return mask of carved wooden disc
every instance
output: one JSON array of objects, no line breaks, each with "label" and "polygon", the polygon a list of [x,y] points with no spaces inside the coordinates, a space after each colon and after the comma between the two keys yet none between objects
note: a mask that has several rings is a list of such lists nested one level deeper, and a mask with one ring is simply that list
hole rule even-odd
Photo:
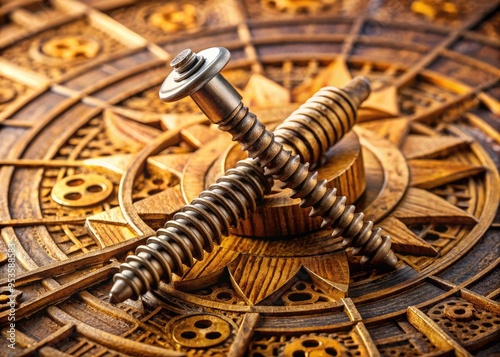
[{"label": "carved wooden disc", "polygon": [[[0,319],[1,327],[0,350],[8,356],[27,355],[62,356],[386,356],[494,355],[500,353],[498,343],[500,323],[498,272],[499,229],[499,71],[500,42],[498,1],[318,1],[267,0],[178,2],[114,0],[12,1],[1,2],[0,53]],[[344,86],[355,74],[369,77],[374,91],[359,111],[359,123],[343,143],[334,148],[320,171],[354,200],[359,210],[390,234],[399,260],[396,271],[384,271],[359,265],[359,261],[295,207],[295,201],[286,201],[286,210],[272,211],[282,203],[284,193],[274,193],[261,204],[266,206],[171,284],[163,284],[137,301],[109,305],[107,296],[120,261],[240,157],[229,138],[206,120],[189,97],[170,105],[159,100],[158,87],[169,72],[168,63],[184,47],[197,51],[213,46],[225,46],[233,56],[223,75],[241,92],[244,102],[268,125],[280,122],[323,85]],[[15,290],[7,286],[14,267]]]}]

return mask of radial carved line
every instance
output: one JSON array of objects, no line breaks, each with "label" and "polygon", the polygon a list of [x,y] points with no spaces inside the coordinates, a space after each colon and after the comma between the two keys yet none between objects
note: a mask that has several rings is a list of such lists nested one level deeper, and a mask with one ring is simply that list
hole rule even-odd
[{"label": "radial carved line", "polygon": [[[478,94],[478,97],[486,107],[492,111],[495,115],[500,116],[500,102],[496,99],[494,98],[490,95],[484,92]],[[494,135],[492,136],[496,136],[497,141],[499,141],[498,138],[498,131],[494,131]],[[468,116],[472,115],[475,116],[474,114],[469,113],[465,114]],[[482,121],[479,117],[475,117],[481,121]],[[472,122],[473,126],[476,123]]]},{"label": "radial carved line", "polygon": [[25,346],[28,347],[22,351],[22,355],[18,356],[24,356],[37,355],[36,351],[41,352],[45,349],[46,353],[55,357],[70,356],[70,355],[64,353],[54,349],[46,345],[54,344],[60,341],[68,339],[74,332],[75,328],[75,324],[65,324],[59,329],[43,339],[39,341],[37,341],[30,339],[32,342]]},{"label": "radial carved line", "polygon": [[367,351],[369,357],[375,357],[380,356],[380,354],[375,343],[372,338],[369,332],[365,326],[363,322],[360,322],[356,324],[355,329],[360,337],[360,338],[363,343]]},{"label": "radial carved line", "polygon": [[[21,286],[25,284],[43,279],[64,274],[69,273],[82,268],[100,264],[109,260],[114,257],[118,257],[125,254],[130,251],[135,249],[137,246],[145,243],[147,236],[142,236],[114,245],[110,247],[106,247],[97,251],[92,251],[84,255],[69,258],[65,260],[56,262],[39,268],[34,268],[28,272],[23,274],[19,274],[16,278],[16,285]],[[4,286],[8,283],[8,279],[6,278],[0,280],[0,286]]]},{"label": "radial carved line", "polygon": [[240,357],[244,356],[246,352],[254,334],[255,329],[259,323],[260,317],[260,313],[248,313],[244,315],[243,320],[232,344],[229,349],[227,357]]},{"label": "radial carved line", "polygon": [[37,218],[15,219],[0,221],[0,228],[6,226],[17,227],[21,227],[41,225],[50,225],[73,224],[79,224],[84,223],[87,217],[83,216],[71,216],[55,217],[47,216],[49,217]]},{"label": "radial carved line", "polygon": [[168,350],[164,348],[153,346],[145,343],[137,342],[121,337],[93,327],[73,317],[55,306],[50,306],[47,310],[48,314],[56,321],[61,324],[74,324],[76,327],[76,331],[83,336],[104,346],[114,351],[117,351],[126,354],[130,354],[138,356],[151,357],[164,357],[185,356],[184,353]]},{"label": "radial carved line", "polygon": [[494,300],[487,297],[481,295],[475,292],[465,288],[460,289],[461,296],[463,299],[471,303],[480,307],[497,315],[500,315],[500,305]]},{"label": "radial carved line", "polygon": [[352,299],[348,298],[342,298],[341,300],[344,305],[345,311],[351,321],[355,322],[363,320],[362,319],[362,318]]},{"label": "radial carved line", "polygon": [[348,58],[349,54],[352,49],[354,44],[358,39],[367,19],[366,15],[361,15],[355,19],[348,34],[345,38],[343,43],[342,54],[341,56],[345,59]]},{"label": "radial carved line", "polygon": [[432,51],[422,58],[407,71],[396,80],[394,84],[399,89],[411,83],[421,71],[439,57],[443,50],[450,46],[463,36],[466,31],[476,25],[482,20],[488,16],[491,12],[495,10],[498,4],[498,1],[492,1],[484,12],[475,14],[467,21],[463,24],[462,28],[450,32],[450,33],[442,42],[434,47]]},{"label": "radial carved line", "polygon": [[78,168],[84,166],[84,161],[77,161],[55,160],[31,159],[0,159],[0,166],[26,167],[32,167],[61,168],[65,167],[70,168]]},{"label": "radial carved line", "polygon": [[[498,131],[483,120],[478,116],[471,113],[466,113],[466,117],[470,124],[474,127],[476,127],[480,129],[484,132],[486,133],[492,138],[499,144],[500,144],[500,132]],[[496,114],[499,118],[500,116],[500,108]],[[498,106],[500,107],[500,102],[497,102]]]},{"label": "radial carved line", "polygon": [[[20,304],[16,309],[16,319],[20,319],[45,308],[51,304],[54,304],[62,301],[68,298],[76,292],[87,288],[109,278],[118,271],[118,262],[104,267],[96,271],[91,272],[74,280],[70,283],[63,285],[47,292],[36,297],[36,300],[27,301]],[[4,323],[8,322],[9,312],[9,310],[0,313],[0,323]]]},{"label": "radial carved line", "polygon": [[238,1],[234,6],[238,9],[234,15],[238,20],[239,18],[239,23],[236,28],[238,36],[241,42],[245,44],[244,50],[246,55],[252,64],[252,73],[263,73],[263,67],[254,43],[251,30],[248,21],[249,16],[244,4]]},{"label": "radial carved line", "polygon": [[[41,341],[39,342],[28,336],[21,331],[16,329],[16,344],[23,347],[29,348],[32,346],[40,346],[35,349],[39,354],[43,356],[44,354],[48,356],[59,357],[71,357],[71,355],[60,351],[55,348],[50,346],[45,346],[49,342],[53,341],[45,339]],[[55,340],[58,341],[57,332],[50,335],[56,337]],[[7,332],[7,326],[1,330]],[[43,345],[39,345],[42,341]]]},{"label": "radial carved line", "polygon": [[[73,8],[79,6],[83,6],[85,12],[89,14],[89,16],[101,26],[112,31],[114,35],[118,37],[122,43],[134,42],[138,46],[144,46],[157,57],[164,60],[170,59],[171,55],[165,50],[154,42],[150,42],[145,38],[131,29],[125,26],[108,15],[107,14],[81,2],[71,1],[66,1],[68,3],[64,5]],[[121,37],[125,35],[122,39]]]},{"label": "radial carved line", "polygon": [[250,28],[246,22],[241,22],[237,27],[237,32],[240,39],[245,45],[244,47],[245,53],[248,58],[252,64],[252,71],[255,73],[263,73],[263,68],[253,41]]},{"label": "radial carved line", "polygon": [[33,123],[29,122],[30,121],[25,121],[21,119],[3,119],[3,121],[0,117],[0,126],[11,127],[29,128],[33,127]]},{"label": "radial carved line", "polygon": [[13,64],[2,58],[0,58],[0,73],[7,73],[7,76],[14,78],[33,87],[38,88],[36,87],[44,88],[50,83],[46,78],[39,74],[35,72],[25,69]]}]

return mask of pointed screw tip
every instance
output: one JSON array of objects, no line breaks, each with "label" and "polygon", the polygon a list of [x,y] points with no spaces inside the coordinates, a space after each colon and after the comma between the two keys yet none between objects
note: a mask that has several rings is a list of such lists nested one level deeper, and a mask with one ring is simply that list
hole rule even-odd
[{"label": "pointed screw tip", "polygon": [[344,91],[348,93],[355,102],[357,107],[368,98],[371,92],[371,87],[369,79],[363,76],[357,76],[351,80],[343,89]]},{"label": "pointed screw tip", "polygon": [[[124,301],[130,298],[133,299],[137,299],[138,295],[134,294],[134,290],[131,287],[127,282],[127,281],[119,278],[115,280],[115,281],[110,291],[109,296],[109,302],[113,304],[119,303]],[[117,274],[118,276],[121,274]]]},{"label": "pointed screw tip", "polygon": [[120,303],[121,302],[118,298],[117,296],[112,293],[109,293],[109,303],[114,304]]}]

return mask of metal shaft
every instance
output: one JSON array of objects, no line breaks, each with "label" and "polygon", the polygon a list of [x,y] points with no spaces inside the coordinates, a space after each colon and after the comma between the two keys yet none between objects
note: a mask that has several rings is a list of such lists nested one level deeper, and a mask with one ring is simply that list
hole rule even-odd
[{"label": "metal shaft", "polygon": [[202,260],[205,251],[211,252],[215,243],[220,243],[222,235],[228,236],[230,226],[237,227],[241,218],[246,219],[248,210],[253,210],[256,206],[256,202],[262,199],[265,193],[270,192],[272,181],[264,176],[262,169],[247,159],[238,163],[236,168],[228,170],[225,175],[220,178],[197,198],[174,215],[173,219],[165,223],[164,228],[158,229],[153,237],[148,238],[146,245],[141,245],[136,249],[135,254],[127,257],[125,263],[121,264],[119,273],[114,275],[114,284],[110,292],[110,303],[118,303],[129,298],[136,299],[157,285],[161,281],[170,282],[173,274],[182,275],[183,265],[190,267],[194,264],[194,259]]}]

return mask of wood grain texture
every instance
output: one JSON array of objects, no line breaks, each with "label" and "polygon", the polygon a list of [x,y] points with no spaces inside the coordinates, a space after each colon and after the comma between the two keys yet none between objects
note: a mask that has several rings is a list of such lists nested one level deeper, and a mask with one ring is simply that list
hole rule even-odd
[{"label": "wood grain texture", "polygon": [[421,189],[415,188],[410,188],[402,201],[395,211],[394,216],[400,220],[407,223],[419,223],[423,220],[435,223],[451,223],[474,224],[478,221],[475,218],[466,212],[456,207],[444,199]]},{"label": "wood grain texture", "polygon": [[[499,353],[498,223],[497,210],[500,188],[498,172],[499,1],[453,1],[456,12],[449,12],[443,2],[418,0],[403,5],[396,1],[273,1],[267,0],[166,2],[125,0],[51,0],[47,1],[15,0],[0,4],[0,305],[2,355],[80,356],[137,355],[240,356],[360,355],[491,356]],[[172,58],[185,47],[197,51],[214,46],[228,47],[233,57],[223,73],[244,97],[245,104],[272,130],[322,86],[343,86],[357,74],[370,78],[372,93],[358,113],[357,140],[338,144],[318,167],[332,186],[340,186],[359,210],[390,234],[400,262],[394,272],[363,265],[342,247],[342,237],[331,238],[330,231],[308,221],[307,212],[296,206],[279,215],[242,222],[246,232],[235,231],[169,285],[163,283],[139,300],[113,305],[107,300],[113,274],[130,253],[152,233],[242,157],[228,137],[223,138],[189,99],[170,104],[158,100],[158,92]],[[53,188],[94,175],[113,189],[109,195],[95,196],[66,184],[61,192],[78,203],[83,198],[95,197],[93,204],[77,206],[54,201]],[[16,300],[16,351],[8,348],[9,298]],[[9,247],[15,249],[16,292],[8,290]],[[271,194],[260,204],[269,209]],[[315,160],[322,150],[310,150]],[[344,144],[350,149],[340,156]]]},{"label": "wood grain texture", "polygon": [[410,160],[409,163],[411,170],[411,180],[410,184],[415,187],[428,189],[440,186],[452,182],[457,181],[463,178],[476,175],[484,171],[484,167],[478,166],[465,165],[457,163],[448,163],[437,160]]}]

